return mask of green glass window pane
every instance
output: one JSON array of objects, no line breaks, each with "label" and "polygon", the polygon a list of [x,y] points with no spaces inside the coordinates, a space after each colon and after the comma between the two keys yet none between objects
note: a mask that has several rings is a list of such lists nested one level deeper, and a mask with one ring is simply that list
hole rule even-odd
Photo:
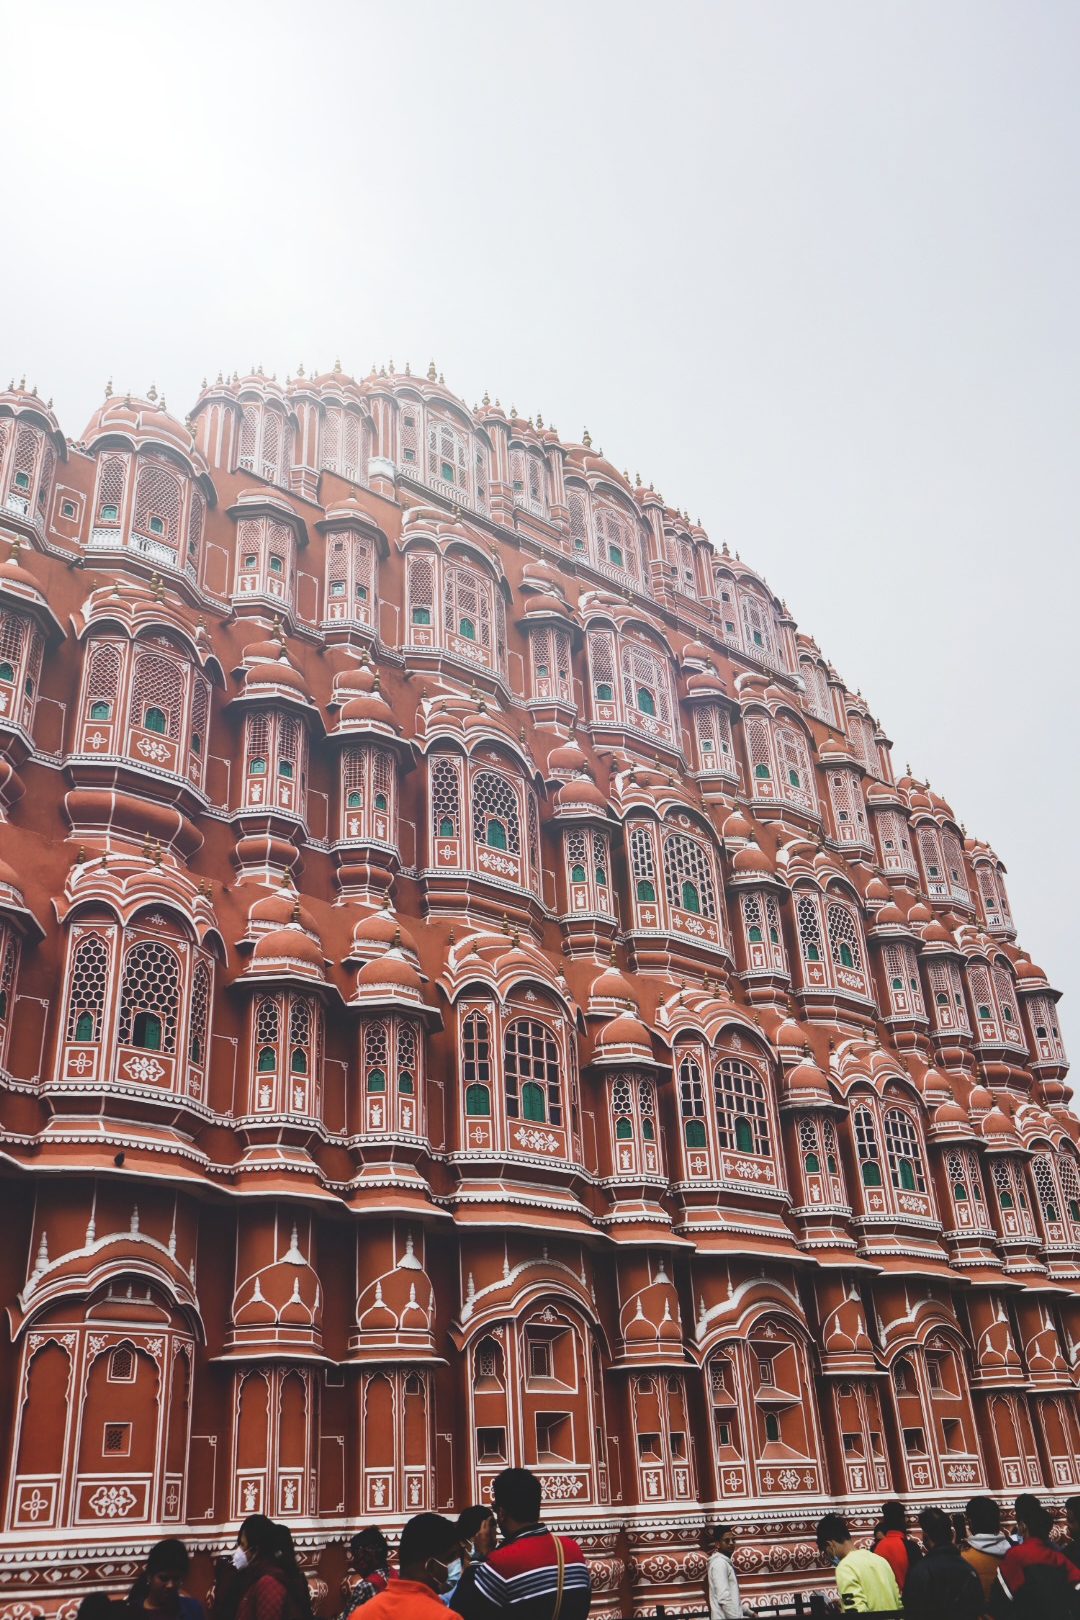
[{"label": "green glass window pane", "polygon": [[544,1092],[541,1086],[534,1082],[526,1082],[521,1090],[522,1117],[527,1120],[542,1122],[546,1119],[546,1112]]},{"label": "green glass window pane", "polygon": [[706,1143],[706,1136],[705,1127],[702,1121],[695,1119],[691,1119],[686,1122],[684,1129],[685,1140],[688,1147],[695,1148],[704,1147]]},{"label": "green glass window pane", "polygon": [[151,706],[145,710],[144,717],[144,725],[146,729],[163,735],[166,729],[166,716],[160,708]]},{"label": "green glass window pane", "polygon": [[488,1116],[490,1112],[490,1097],[488,1087],[475,1083],[468,1086],[466,1090],[466,1114],[472,1116]]},{"label": "green glass window pane", "polygon": [[384,1071],[378,1067],[368,1072],[367,1081],[367,1091],[372,1092],[386,1092],[386,1076]]},{"label": "green glass window pane", "polygon": [[637,897],[639,901],[655,902],[656,897],[655,888],[652,882],[646,879],[640,879],[637,884]]},{"label": "green glass window pane", "polygon": [[262,1047],[259,1052],[257,1062],[257,1072],[269,1072],[274,1070],[276,1066],[276,1055],[274,1049],[270,1047]]},{"label": "green glass window pane", "polygon": [[620,1117],[616,1122],[616,1139],[631,1139],[633,1134],[631,1119],[624,1117]]}]

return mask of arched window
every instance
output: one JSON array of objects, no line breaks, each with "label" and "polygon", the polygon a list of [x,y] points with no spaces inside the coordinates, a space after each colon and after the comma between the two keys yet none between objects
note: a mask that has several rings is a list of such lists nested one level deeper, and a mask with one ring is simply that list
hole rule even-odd
[{"label": "arched window", "polygon": [[[434,606],[434,559],[426,553],[421,555],[414,555],[409,558],[408,573],[409,622],[411,627],[427,627],[432,625]],[[412,640],[430,644],[430,636],[414,637]]]},{"label": "arched window", "polygon": [[700,764],[702,772],[736,777],[736,770],[729,713],[717,705],[709,704],[695,706],[694,719]]},{"label": "arched window", "polygon": [[674,735],[672,705],[669,676],[665,661],[649,647],[641,643],[624,641],[621,650],[622,685],[624,712],[628,719],[637,721],[650,734],[670,740]]},{"label": "arched window", "polygon": [[746,648],[771,663],[776,662],[772,616],[767,604],[755,594],[745,591],[740,595]]},{"label": "arched window", "polygon": [[679,1099],[685,1142],[688,1147],[705,1147],[706,1141],[704,1088],[701,1067],[696,1057],[691,1053],[685,1053],[679,1063]]},{"label": "arched window", "polygon": [[138,652],[135,659],[129,710],[129,724],[167,736],[174,741],[180,740],[186,686],[185,671],[177,660],[157,653]]},{"label": "arched window", "polygon": [[792,727],[778,726],[776,734],[776,746],[780,767],[783,796],[788,801],[806,810],[815,811],[817,806],[813,782],[813,775],[804,738]]},{"label": "arched window", "polygon": [[808,893],[804,892],[798,895],[796,906],[797,927],[802,955],[805,963],[819,963],[822,959],[821,938],[818,907],[815,897]]},{"label": "arched window", "polygon": [[507,1118],[514,1119],[544,1120],[555,1127],[562,1125],[562,1107],[558,1048],[553,1034],[547,1026],[537,1020],[520,1018],[507,1025],[504,1038],[504,1080]]},{"label": "arched window", "polygon": [[459,564],[443,564],[443,620],[446,646],[475,661],[480,654],[480,661],[487,663],[493,662],[493,589],[492,582],[480,572]]},{"label": "arched window", "polygon": [[294,997],[291,1002],[289,1039],[290,1053],[289,1066],[293,1075],[307,1075],[311,1069],[310,1055],[313,1019],[312,1005],[306,997]]},{"label": "arched window", "polygon": [[180,543],[180,522],[183,505],[183,495],[179,479],[163,467],[144,463],[138,469],[135,492],[133,528],[139,535],[166,542],[175,551]]},{"label": "arched window", "polygon": [[463,1028],[463,1078],[465,1086],[466,1114],[487,1117],[491,1112],[490,1088],[491,1078],[490,1053],[490,1028],[487,1018],[476,1011],[466,1017]]},{"label": "arched window", "polygon": [[896,1189],[922,1193],[926,1190],[919,1133],[910,1115],[901,1108],[890,1108],[884,1114],[885,1141],[892,1185]]},{"label": "arched window", "polygon": [[101,1022],[107,989],[110,954],[109,945],[101,935],[93,933],[83,938],[75,948],[71,960],[67,1021],[67,1041],[94,1042],[101,1040]]},{"label": "arched window", "polygon": [[125,957],[117,1037],[119,1045],[138,1045],[169,1054],[175,1054],[181,980],[180,962],[174,951],[161,940],[146,940],[130,946]]},{"label": "arched window", "polygon": [[862,954],[858,927],[852,914],[846,906],[834,901],[827,906],[827,923],[832,960],[835,966],[849,969],[857,973],[862,974]]},{"label": "arched window", "polygon": [[455,758],[440,756],[435,759],[431,767],[431,784],[433,827],[436,838],[455,838],[459,836],[461,822],[460,813],[460,762]]},{"label": "arched window", "polygon": [[751,1065],[738,1059],[724,1058],[714,1071],[714,1097],[719,1141],[722,1148],[764,1156],[771,1154],[769,1120],[765,1085]]},{"label": "arched window", "polygon": [[857,1156],[859,1162],[861,1179],[865,1187],[880,1187],[882,1183],[881,1158],[873,1115],[867,1107],[861,1106],[854,1111],[853,1123]]},{"label": "arched window", "polygon": [[717,918],[712,864],[707,848],[697,840],[681,833],[667,833],[663,840],[665,887],[670,906],[713,919]]},{"label": "arched window", "polygon": [[517,854],[521,854],[520,821],[520,801],[514,784],[506,777],[494,771],[478,771],[473,778],[471,791],[473,835],[477,844],[485,844]]},{"label": "arched window", "polygon": [[127,466],[126,458],[119,456],[104,456],[100,466],[96,509],[95,526],[113,527],[119,524],[124,495]]},{"label": "arched window", "polygon": [[656,902],[655,878],[654,847],[650,829],[642,824],[630,828],[629,839],[631,873],[637,899],[644,902]]}]

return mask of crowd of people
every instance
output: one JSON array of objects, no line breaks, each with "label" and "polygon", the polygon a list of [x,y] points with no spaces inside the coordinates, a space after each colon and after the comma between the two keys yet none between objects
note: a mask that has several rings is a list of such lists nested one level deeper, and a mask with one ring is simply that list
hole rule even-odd
[{"label": "crowd of people", "polygon": [[[917,1536],[900,1501],[885,1502],[870,1548],[857,1545],[842,1514],[829,1512],[817,1524],[817,1547],[833,1567],[841,1612],[900,1616],[912,1620],[1080,1620],[1080,1496],[1066,1501],[1065,1540],[1053,1542],[1054,1516],[1031,1494],[1016,1497],[1011,1535],[1004,1532],[1000,1504],[987,1496],[972,1497],[962,1515],[927,1506],[917,1516]],[[574,1539],[550,1532],[541,1520],[541,1482],[526,1469],[509,1468],[493,1480],[492,1505],[470,1506],[455,1520],[428,1511],[409,1519],[402,1532],[394,1571],[386,1538],[374,1525],[358,1531],[349,1544],[354,1579],[339,1620],[390,1620],[586,1620],[591,1594],[588,1567]],[[77,1620],[313,1620],[310,1593],[288,1527],[256,1513],[243,1520],[231,1557],[217,1561],[208,1617],[202,1603],[184,1590],[190,1560],[184,1542],[172,1537],[155,1544],[125,1600],[98,1593],[84,1598]],[[738,1538],[733,1526],[715,1526],[704,1532],[709,1620],[742,1620],[745,1614],[733,1558]]]},{"label": "crowd of people", "polygon": [[[527,1469],[509,1468],[494,1479],[491,1505],[470,1506],[455,1520],[430,1512],[415,1515],[403,1528],[394,1572],[386,1539],[376,1527],[363,1528],[350,1540],[350,1556],[356,1579],[337,1620],[348,1620],[363,1606],[363,1620],[531,1620],[586,1620],[591,1596],[588,1566],[573,1538],[551,1533],[541,1521],[541,1483]],[[125,1600],[116,1600],[101,1592],[88,1595],[79,1607],[78,1620],[313,1620],[310,1593],[288,1527],[256,1513],[243,1520],[230,1558],[218,1560],[208,1608],[184,1590],[191,1562],[183,1541],[172,1537],[155,1544]]]},{"label": "crowd of people", "polygon": [[[899,1501],[886,1502],[874,1531],[872,1548],[857,1546],[842,1514],[827,1513],[817,1524],[817,1547],[833,1565],[841,1612],[903,1616],[905,1620],[1080,1620],[1080,1496],[1066,1502],[1066,1539],[1060,1545],[1053,1542],[1054,1517],[1033,1495],[1023,1494],[1015,1500],[1012,1535],[1003,1532],[1001,1506],[990,1497],[976,1496],[968,1502],[964,1513],[951,1516],[938,1507],[926,1507],[917,1515],[918,1536],[909,1533],[906,1507]],[[733,1560],[737,1534],[732,1526],[717,1526],[705,1531],[702,1544],[708,1555],[707,1592],[711,1620],[740,1620],[745,1614]]]}]

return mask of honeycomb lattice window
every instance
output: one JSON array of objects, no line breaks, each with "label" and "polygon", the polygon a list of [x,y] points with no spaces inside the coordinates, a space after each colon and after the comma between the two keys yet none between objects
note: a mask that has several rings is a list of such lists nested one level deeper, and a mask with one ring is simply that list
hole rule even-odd
[{"label": "honeycomb lattice window", "polygon": [[827,923],[832,959],[834,964],[862,973],[862,953],[858,927],[852,914],[845,906],[835,902],[827,907]]},{"label": "honeycomb lattice window", "polygon": [[280,1018],[278,1002],[275,998],[267,997],[262,999],[258,1005],[256,1019],[256,1041],[260,1044],[276,1044],[279,1037]]},{"label": "honeycomb lattice window", "polygon": [[771,1151],[768,1108],[764,1083],[750,1065],[740,1060],[724,1058],[714,1072],[714,1099],[720,1145],[726,1149],[768,1157]]},{"label": "honeycomb lattice window", "polygon": [[80,941],[73,953],[67,1019],[67,1040],[72,1041],[97,1041],[101,1039],[101,1023],[107,989],[110,958],[110,946],[101,935],[93,934]]},{"label": "honeycomb lattice window", "polygon": [[[680,833],[671,833],[664,838],[663,847],[665,886],[668,903],[673,907],[691,910],[699,909],[701,915],[716,920],[716,902],[711,860],[705,847],[696,840]],[[698,907],[687,903],[690,898],[687,884],[692,884],[698,899]]]},{"label": "honeycomb lattice window", "polygon": [[108,1368],[108,1381],[113,1382],[133,1382],[136,1374],[136,1363],[134,1351],[129,1345],[119,1345],[110,1353]]},{"label": "honeycomb lattice window", "polygon": [[640,1079],[638,1083],[638,1095],[639,1111],[642,1119],[655,1119],[655,1091],[654,1082],[650,1079]]},{"label": "honeycomb lattice window", "polygon": [[[612,639],[609,634],[590,632],[588,640],[590,670],[592,678],[594,695],[600,697],[602,701],[608,701],[614,696],[614,648]],[[606,700],[602,695],[600,688],[605,688],[608,694]]]},{"label": "honeycomb lattice window", "polygon": [[164,734],[174,741],[180,739],[185,690],[184,672],[174,660],[156,653],[140,653],[136,658],[132,683],[129,713],[129,724],[141,727],[145,724],[146,711],[151,708],[161,709],[165,717]]},{"label": "honeycomb lattice window", "polygon": [[502,824],[505,829],[506,840],[505,847],[511,853],[521,855],[520,802],[516,788],[509,779],[494,771],[479,771],[473,779],[471,792],[473,837],[478,844],[488,843],[489,821],[493,819]]},{"label": "honeycomb lattice window", "polygon": [[[623,699],[625,710],[655,715],[662,728],[670,729],[672,725],[672,703],[667,669],[660,656],[638,643],[630,643],[623,646],[621,656]],[[648,694],[653,704],[652,711],[643,702],[643,694]]]},{"label": "honeycomb lattice window", "polygon": [[192,561],[197,557],[201,544],[205,510],[205,504],[202,494],[197,490],[193,490],[191,496],[188,532],[187,557]]},{"label": "honeycomb lattice window", "polygon": [[744,734],[746,742],[751,776],[756,780],[771,780],[773,775],[772,755],[768,724],[764,719],[750,718],[744,722]]},{"label": "honeycomb lattice window", "polygon": [[507,1118],[520,1118],[561,1126],[562,1111],[558,1049],[554,1036],[548,1027],[536,1020],[521,1018],[507,1025],[504,1040],[504,1075]]},{"label": "honeycomb lattice window", "polygon": [[444,757],[436,758],[431,768],[431,785],[433,832],[434,838],[459,837],[461,828],[460,791],[460,762],[456,759]]},{"label": "honeycomb lattice window", "polygon": [[205,755],[207,751],[208,737],[207,729],[209,712],[209,684],[200,676],[194,676],[193,681],[191,712],[191,745],[195,752]]},{"label": "honeycomb lattice window", "polygon": [[209,967],[205,961],[198,961],[193,974],[188,1047],[190,1062],[200,1065],[206,1063],[206,1048],[209,1017],[211,978]]},{"label": "honeycomb lattice window", "polygon": [[21,660],[29,622],[20,615],[12,613],[3,613],[0,617],[0,659],[17,666]]},{"label": "honeycomb lattice window", "polygon": [[624,1076],[619,1076],[613,1081],[612,1090],[612,1109],[614,1114],[630,1114],[632,1110],[632,1097],[631,1080]]},{"label": "honeycomb lattice window", "polygon": [[87,704],[104,701],[110,705],[110,713],[118,695],[122,665],[120,651],[115,644],[105,642],[92,645],[89,654],[86,688]]},{"label": "honeycomb lattice window", "polygon": [[176,548],[179,540],[179,526],[183,503],[182,491],[179,480],[164,468],[144,464],[138,471],[135,493],[134,528],[139,534],[162,540]]},{"label": "honeycomb lattice window", "polygon": [[801,893],[797,897],[796,910],[797,928],[803,960],[807,962],[818,962],[822,960],[822,944],[818,908],[816,900],[811,894]]},{"label": "honeycomb lattice window", "polygon": [[641,825],[630,828],[629,841],[632,875],[636,895],[639,900],[655,900],[655,877],[654,848],[650,828]]},{"label": "honeycomb lattice window", "polygon": [[117,1039],[120,1044],[130,1045],[136,1016],[144,1011],[154,1015],[161,1023],[161,1050],[168,1054],[175,1053],[181,976],[180,964],[173,950],[159,940],[141,942],[129,948],[125,960]]}]

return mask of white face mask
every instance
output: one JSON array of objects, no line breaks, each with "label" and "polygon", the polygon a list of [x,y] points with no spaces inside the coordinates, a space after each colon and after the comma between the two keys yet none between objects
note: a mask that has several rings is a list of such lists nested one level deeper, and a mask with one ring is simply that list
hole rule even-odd
[{"label": "white face mask", "polygon": [[463,1567],[461,1558],[456,1558],[447,1566],[448,1584],[454,1586],[460,1581]]},{"label": "white face mask", "polygon": [[241,1546],[237,1546],[232,1555],[232,1563],[237,1570],[242,1570],[248,1566],[249,1560],[247,1552]]}]

